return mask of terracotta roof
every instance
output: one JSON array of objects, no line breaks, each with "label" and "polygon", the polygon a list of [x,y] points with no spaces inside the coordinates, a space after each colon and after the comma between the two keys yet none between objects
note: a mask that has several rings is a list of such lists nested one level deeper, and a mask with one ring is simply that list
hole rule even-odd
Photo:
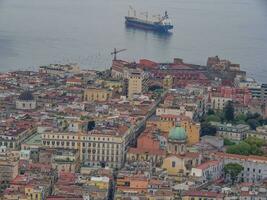
[{"label": "terracotta roof", "polygon": [[142,148],[129,148],[128,153],[136,154],[139,153],[139,154],[142,153],[147,153],[153,155],[164,155],[166,154],[164,150],[155,150],[154,148],[154,150]]},{"label": "terracotta roof", "polygon": [[187,152],[183,155],[179,154],[168,154],[170,155],[166,157],[168,157],[175,156],[179,158],[187,158],[185,157],[192,158],[198,158],[200,155],[200,153],[194,152]]},{"label": "terracotta roof", "polygon": [[179,115],[165,114],[160,115],[161,118],[178,118]]},{"label": "terracotta roof", "polygon": [[197,166],[196,168],[204,170],[205,169],[209,168],[209,167],[218,165],[220,162],[219,160],[211,160],[209,161],[208,161]]},{"label": "terracotta roof", "polygon": [[68,80],[67,78],[67,83],[81,83],[81,80],[77,78],[69,78]]},{"label": "terracotta roof", "polygon": [[208,197],[213,198],[211,197],[215,198],[213,197],[218,198],[223,198],[224,196],[223,194],[215,192],[203,191],[189,191],[185,193],[184,196],[200,197]]},{"label": "terracotta roof", "polygon": [[236,159],[250,161],[260,161],[267,162],[267,157],[263,156],[259,156],[251,155],[247,156],[234,154],[222,153],[223,152],[218,152],[214,154],[217,158],[217,156],[219,157],[232,159]]}]

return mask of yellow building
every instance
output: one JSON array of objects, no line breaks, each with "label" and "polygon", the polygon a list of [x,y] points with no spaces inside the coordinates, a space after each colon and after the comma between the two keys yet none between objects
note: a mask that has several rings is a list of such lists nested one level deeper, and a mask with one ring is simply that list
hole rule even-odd
[{"label": "yellow building", "polygon": [[189,121],[181,121],[180,125],[186,130],[187,136],[187,142],[190,146],[191,145],[198,143],[200,140],[200,124],[191,122]]},{"label": "yellow building", "polygon": [[101,88],[87,88],[86,90],[85,88],[84,95],[84,101],[106,101],[112,96],[112,92],[109,90]]},{"label": "yellow building", "polygon": [[187,143],[188,145],[192,145],[198,143],[200,140],[200,124],[192,122],[189,121],[191,120],[184,120],[179,123],[175,121],[171,120],[164,120],[159,118],[157,119],[152,119],[147,122],[147,126],[155,126],[163,132],[168,132],[172,129],[171,128],[175,127],[177,123],[182,127],[185,129],[187,136]]},{"label": "yellow building", "polygon": [[44,193],[42,188],[37,187],[33,186],[26,186],[25,189],[25,195],[26,195],[28,200],[42,200],[43,198],[43,193]]},{"label": "yellow building", "polygon": [[176,176],[180,174],[189,175],[192,167],[195,167],[201,163],[201,158],[199,153],[190,153],[188,152],[183,155],[178,155],[180,154],[175,155],[175,154],[167,156],[163,161],[162,168],[166,170],[169,176]]},{"label": "yellow building", "polygon": [[182,199],[183,200],[198,200],[202,199],[205,200],[203,199],[216,200],[221,200],[225,199],[225,198],[224,194],[216,192],[204,191],[199,191],[195,190],[197,191],[188,191],[183,194]]},{"label": "yellow building", "polygon": [[179,156],[175,155],[171,155],[167,157],[163,160],[163,163],[162,168],[167,170],[168,175],[177,175],[185,170],[183,159],[182,160]]},{"label": "yellow building", "polygon": [[168,174],[172,176],[187,175],[191,172],[191,168],[196,166],[201,163],[201,158],[199,153],[195,153],[187,152],[186,146],[187,136],[184,128],[180,127],[175,127],[170,130],[168,137],[168,151],[169,155],[163,160],[162,168],[166,170]]},{"label": "yellow building", "polygon": [[173,84],[173,77],[169,75],[168,75],[164,77],[163,82],[163,88],[166,89],[171,89]]},{"label": "yellow building", "polygon": [[123,85],[121,81],[104,81],[104,83],[103,83],[105,88],[114,89],[122,89]]},{"label": "yellow building", "polygon": [[91,185],[92,185],[98,188],[98,189],[105,190],[103,189],[108,190],[109,188],[109,178],[107,177],[91,177],[91,179],[88,184]]},{"label": "yellow building", "polygon": [[174,121],[160,120],[162,119],[155,120],[151,119],[153,120],[149,120],[147,123],[147,126],[151,126],[156,125],[159,130],[160,128],[160,131],[165,132],[169,132],[170,129],[175,126],[176,122]]}]

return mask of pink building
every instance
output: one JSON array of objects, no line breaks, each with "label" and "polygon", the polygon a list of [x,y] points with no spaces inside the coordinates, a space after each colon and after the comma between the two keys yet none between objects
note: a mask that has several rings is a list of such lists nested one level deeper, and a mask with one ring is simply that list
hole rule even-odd
[{"label": "pink building", "polygon": [[212,91],[212,96],[218,97],[229,98],[233,99],[234,102],[238,102],[243,105],[247,106],[250,102],[252,98],[250,91],[246,88],[239,88],[227,86],[220,86],[222,87],[213,88]]}]

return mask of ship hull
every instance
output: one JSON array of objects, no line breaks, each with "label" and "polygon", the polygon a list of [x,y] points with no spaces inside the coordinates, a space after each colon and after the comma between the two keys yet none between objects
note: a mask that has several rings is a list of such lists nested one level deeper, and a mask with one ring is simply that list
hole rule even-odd
[{"label": "ship hull", "polygon": [[125,22],[127,26],[135,27],[138,28],[143,29],[156,31],[163,32],[167,32],[172,29],[173,29],[173,26],[171,25],[163,25],[155,23],[143,21],[144,20],[139,20],[135,18],[129,17],[125,17]]}]

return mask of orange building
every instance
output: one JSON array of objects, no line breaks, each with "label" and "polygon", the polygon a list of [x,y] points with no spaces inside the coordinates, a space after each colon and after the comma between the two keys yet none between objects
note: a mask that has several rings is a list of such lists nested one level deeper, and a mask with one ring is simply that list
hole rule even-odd
[{"label": "orange building", "polygon": [[137,177],[122,177],[117,179],[116,190],[119,192],[127,191],[127,192],[131,191],[133,193],[146,193],[148,188],[148,184],[149,182],[147,178],[141,177],[135,176]]},{"label": "orange building", "polygon": [[156,165],[160,166],[166,154],[166,153],[163,147],[165,145],[160,143],[164,143],[164,141],[161,142],[158,135],[155,134],[155,129],[151,127],[149,128],[151,129],[145,131],[138,137],[137,142],[137,147],[135,148],[129,148],[128,152],[127,153],[127,161],[130,162],[137,161],[135,160],[142,161],[147,161],[151,162],[155,165]]}]

